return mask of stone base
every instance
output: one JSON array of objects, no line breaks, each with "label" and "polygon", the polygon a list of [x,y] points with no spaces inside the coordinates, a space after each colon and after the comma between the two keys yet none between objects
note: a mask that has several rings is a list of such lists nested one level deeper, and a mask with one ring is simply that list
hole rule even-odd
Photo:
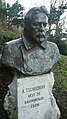
[{"label": "stone base", "polygon": [[55,100],[54,96],[53,98],[52,90],[54,83],[54,77],[52,72],[50,73],[37,76],[34,76],[22,77],[18,79],[17,78],[16,76],[15,78],[12,83],[11,83],[9,87],[10,89],[8,93],[5,98],[4,104],[4,108],[7,110],[9,117],[9,119],[60,119],[60,112]]}]

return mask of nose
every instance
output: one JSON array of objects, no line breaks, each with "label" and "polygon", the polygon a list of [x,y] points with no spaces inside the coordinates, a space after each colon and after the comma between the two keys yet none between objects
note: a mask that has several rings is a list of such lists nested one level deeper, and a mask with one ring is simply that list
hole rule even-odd
[{"label": "nose", "polygon": [[44,31],[44,26],[42,22],[40,25],[40,28],[41,32]]}]

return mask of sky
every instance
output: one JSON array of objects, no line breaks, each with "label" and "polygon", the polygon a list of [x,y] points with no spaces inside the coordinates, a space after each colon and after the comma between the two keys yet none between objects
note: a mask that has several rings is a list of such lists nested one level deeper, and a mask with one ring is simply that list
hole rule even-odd
[{"label": "sky", "polygon": [[[25,13],[31,8],[35,6],[39,6],[44,5],[46,6],[48,11],[50,12],[50,0],[18,0],[18,1],[21,5],[25,7]],[[5,0],[5,2],[10,4],[11,5],[17,1],[15,0]],[[65,22],[66,22],[64,26],[67,30],[67,17],[66,17]],[[60,5],[62,0],[57,0],[57,6],[59,3]],[[67,12],[65,13],[61,16],[61,20],[64,16],[66,16]],[[54,2],[56,0],[51,0]],[[67,1],[67,0],[63,0],[65,1]]]},{"label": "sky", "polygon": [[[25,7],[26,12],[31,8],[35,6],[38,6],[45,5],[47,8],[49,12],[50,0],[18,0],[18,1],[21,5]],[[7,4],[8,2],[10,5],[16,2],[16,0],[5,0]]]}]

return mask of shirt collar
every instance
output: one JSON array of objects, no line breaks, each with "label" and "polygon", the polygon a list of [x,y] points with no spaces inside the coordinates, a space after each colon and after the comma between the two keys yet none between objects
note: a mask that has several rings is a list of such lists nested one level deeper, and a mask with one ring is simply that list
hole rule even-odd
[{"label": "shirt collar", "polygon": [[[23,42],[26,49],[27,50],[29,50],[33,48],[34,47],[36,46],[27,40],[26,39],[23,34]],[[41,45],[40,43],[40,48],[41,46],[44,50],[46,48],[47,42],[48,41],[43,41]]]}]

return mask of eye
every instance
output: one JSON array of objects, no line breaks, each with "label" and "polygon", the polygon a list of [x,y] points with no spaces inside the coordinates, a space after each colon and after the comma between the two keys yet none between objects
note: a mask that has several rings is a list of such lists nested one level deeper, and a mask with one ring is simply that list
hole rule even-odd
[{"label": "eye", "polygon": [[33,23],[34,26],[39,26],[39,23]]},{"label": "eye", "polygon": [[43,23],[44,27],[48,26],[47,25],[47,23]]}]

